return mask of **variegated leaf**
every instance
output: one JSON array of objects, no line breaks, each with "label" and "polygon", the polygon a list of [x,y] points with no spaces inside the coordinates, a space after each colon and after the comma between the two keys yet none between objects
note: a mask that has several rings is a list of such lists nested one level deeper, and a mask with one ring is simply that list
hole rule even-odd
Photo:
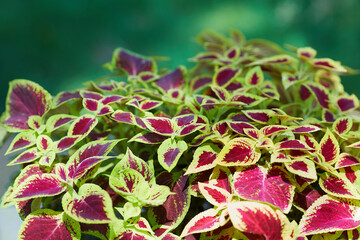
[{"label": "variegated leaf", "polygon": [[315,201],[305,213],[302,218],[299,224],[300,233],[305,235],[309,235],[329,232],[336,231],[340,231],[345,230],[354,229],[360,226],[359,215],[360,209],[360,205],[358,201],[339,199],[326,195],[324,195]]},{"label": "variegated leaf", "polygon": [[187,149],[188,147],[186,142],[182,140],[181,141],[177,141],[174,139],[168,138],[160,145],[157,151],[158,155],[158,160],[161,166],[169,172],[175,167],[181,156]]},{"label": "variegated leaf", "polygon": [[254,126],[248,123],[244,122],[231,122],[233,121],[229,122],[228,123],[231,129],[235,132],[239,134],[245,135],[244,130],[244,129],[249,128],[255,128]]},{"label": "variegated leaf", "polygon": [[324,174],[320,179],[319,184],[322,189],[327,193],[333,196],[338,197],[357,199],[359,199],[360,198],[360,194],[350,181],[345,178],[341,178],[333,176],[328,174]]},{"label": "variegated leaf", "polygon": [[299,140],[286,140],[281,142],[280,142],[276,144],[276,147],[280,150],[310,150],[312,149],[301,141]]},{"label": "variegated leaf", "polygon": [[359,165],[360,164],[360,160],[356,157],[347,153],[342,153],[339,155],[339,159],[335,164],[335,168],[337,169],[351,166],[355,165]]},{"label": "variegated leaf", "polygon": [[352,118],[348,117],[344,117],[336,119],[332,126],[333,131],[337,134],[341,136],[341,135],[345,134],[351,129],[352,125]]},{"label": "variegated leaf", "polygon": [[19,150],[21,150],[25,148],[30,147],[36,144],[36,136],[33,131],[29,130],[28,131],[24,131],[19,133],[15,136],[7,150],[6,154],[9,154]]},{"label": "variegated leaf", "polygon": [[320,130],[320,128],[316,126],[312,125],[301,125],[303,126],[296,127],[292,129],[292,132],[297,134],[310,133],[315,132]]},{"label": "variegated leaf", "polygon": [[299,58],[306,61],[316,56],[317,52],[316,50],[310,47],[301,47],[303,48],[298,48],[297,50],[297,54]]},{"label": "variegated leaf", "polygon": [[341,65],[341,63],[328,58],[319,58],[317,59],[312,59],[309,61],[314,67],[321,68],[338,72],[347,72],[345,68]]},{"label": "variegated leaf", "polygon": [[229,201],[231,200],[232,196],[228,191],[222,188],[209,184],[199,183],[199,186],[198,184],[201,193],[205,198],[208,202],[215,206],[220,206],[225,204]]},{"label": "variegated leaf", "polygon": [[197,148],[196,149],[193,155],[193,159],[186,172],[186,174],[196,173],[210,169],[211,169],[216,166],[215,160],[217,155],[217,154],[220,150],[216,145],[208,144],[207,145],[203,145]]},{"label": "variegated leaf", "polygon": [[318,102],[321,106],[328,109],[329,107],[329,103],[330,99],[329,94],[326,88],[321,85],[318,86],[313,84],[309,84],[305,85],[313,94]]},{"label": "variegated leaf", "polygon": [[269,125],[271,126],[266,126],[260,129],[261,133],[263,136],[267,137],[280,132],[285,131],[289,128],[288,127],[279,125]]},{"label": "variegated leaf", "polygon": [[290,239],[290,232],[288,232],[286,228],[289,223],[286,216],[278,210],[274,210],[269,206],[261,203],[245,201],[240,201],[236,202],[229,203],[228,209],[230,216],[231,221],[234,227],[242,232],[259,235],[268,240],[281,240]]},{"label": "variegated leaf", "polygon": [[149,130],[153,132],[161,135],[168,136],[172,135],[176,130],[176,126],[175,125],[169,118],[163,117],[151,117],[143,119],[144,123]]},{"label": "variegated leaf", "polygon": [[290,210],[294,195],[295,191],[295,186],[291,184],[285,172],[279,168],[273,168],[267,172],[265,168],[258,166],[254,166],[248,168],[241,171],[235,172],[233,179],[234,183],[234,189],[235,193],[241,197],[249,200],[253,200],[266,202],[278,207],[285,213],[288,213]]},{"label": "variegated leaf", "polygon": [[240,72],[240,70],[238,69],[234,69],[227,66],[224,67],[219,69],[218,69],[215,73],[213,77],[213,83],[218,86],[225,86],[231,83],[237,76]]},{"label": "variegated leaf", "polygon": [[340,151],[339,144],[337,140],[330,130],[328,129],[319,144],[319,153],[322,157],[325,163],[331,165],[337,162],[339,158]]},{"label": "variegated leaf", "polygon": [[76,240],[80,239],[81,235],[81,231],[79,223],[68,216],[63,212],[56,212],[52,210],[48,209],[42,209],[28,215],[21,226],[19,233],[18,239],[25,240],[51,239],[62,240]]},{"label": "variegated leaf", "polygon": [[7,164],[9,166],[19,164],[27,163],[32,162],[39,158],[40,157],[40,153],[38,151],[36,147],[32,148],[31,148],[23,152],[19,155],[13,160],[11,162]]},{"label": "variegated leaf", "polygon": [[94,128],[98,121],[95,117],[96,116],[85,114],[76,119],[70,126],[68,132],[68,136],[81,135],[84,137],[88,135],[93,128]]},{"label": "variegated leaf", "polygon": [[242,166],[251,165],[255,163],[260,159],[261,153],[256,150],[255,147],[256,142],[247,138],[234,138],[227,143],[220,152],[217,156],[215,162],[220,165],[227,166]]},{"label": "variegated leaf", "polygon": [[250,69],[245,76],[245,83],[250,86],[256,86],[260,84],[264,81],[264,76],[260,66],[256,66],[256,67]]},{"label": "variegated leaf", "polygon": [[63,197],[62,202],[62,206],[64,210],[69,216],[77,221],[85,223],[108,223],[116,219],[113,209],[112,205],[112,201],[108,193],[99,186],[94,184],[86,183],[81,186],[77,194],[74,191],[73,194],[67,192]]},{"label": "variegated leaf", "polygon": [[288,171],[292,173],[300,176],[305,178],[312,179],[317,179],[316,167],[315,166],[314,162],[308,159],[304,158],[300,159],[297,159],[290,162],[285,162],[285,166]]},{"label": "variegated leaf", "polygon": [[148,144],[158,144],[163,142],[168,137],[154,133],[145,132],[141,132],[129,140],[129,142],[138,142]]},{"label": "variegated leaf", "polygon": [[182,238],[183,237],[191,234],[205,232],[210,231],[216,229],[220,227],[220,218],[221,217],[217,216],[218,210],[213,209],[211,208],[200,213],[191,219],[188,223],[184,228],[180,237]]},{"label": "variegated leaf", "polygon": [[263,58],[259,60],[252,62],[249,66],[256,65],[260,65],[275,64],[273,65],[280,64],[291,64],[297,62],[297,59],[294,58],[290,56],[285,54],[280,54],[282,55],[276,55],[268,57]]},{"label": "variegated leaf", "polygon": [[336,102],[338,107],[340,108],[341,112],[347,112],[356,109],[359,105],[359,101],[356,95],[351,95],[349,96],[342,96],[338,98],[337,102]]},{"label": "variegated leaf", "polygon": [[52,115],[46,122],[46,130],[48,133],[52,132],[57,129],[69,123],[75,119],[76,117],[71,115],[65,114],[55,114],[57,115]]}]

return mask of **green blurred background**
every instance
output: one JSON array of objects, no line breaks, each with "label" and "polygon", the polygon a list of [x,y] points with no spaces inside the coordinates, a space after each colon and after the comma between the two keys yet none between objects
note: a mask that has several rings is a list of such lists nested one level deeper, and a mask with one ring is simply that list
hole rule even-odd
[{"label": "green blurred background", "polygon": [[[243,31],[247,38],[266,38],[283,46],[286,43],[296,46],[311,46],[318,50],[318,57],[330,57],[356,69],[360,69],[360,0],[209,0],[134,0],[130,1],[114,0],[64,0],[60,1],[38,0],[29,1],[13,0],[0,2],[0,111],[4,111],[8,82],[17,78],[25,78],[37,82],[54,95],[62,90],[70,90],[80,87],[82,82],[95,79],[107,73],[100,65],[110,60],[114,49],[120,46],[145,55],[171,57],[170,61],[160,63],[161,67],[175,68],[179,64],[191,66],[186,60],[193,56],[201,49],[194,41],[195,36],[204,29],[210,29],[227,34],[232,27]],[[0,210],[0,239],[15,239],[21,222],[17,216],[14,208]],[[4,151],[0,151],[0,196],[4,192],[16,167],[5,167],[9,157],[3,157]],[[343,78],[346,91],[360,95],[360,76],[348,76]]]},{"label": "green blurred background", "polygon": [[[30,1],[13,0],[0,2],[0,75],[1,83],[0,106],[3,111],[9,81],[16,78],[24,78],[36,81],[53,94],[63,90],[70,90],[81,86],[81,82],[94,79],[107,73],[100,66],[110,59],[115,48],[120,46],[145,55],[169,56],[171,61],[160,63],[162,67],[173,68],[180,64],[191,66],[186,60],[194,55],[201,49],[194,41],[194,37],[202,30],[209,28],[226,34],[232,27],[244,32],[247,38],[264,38],[274,41],[282,46],[287,43],[297,46],[311,46],[318,50],[318,57],[330,57],[354,68],[360,69],[360,0],[302,0],[237,0],[198,0],[194,1],[176,0],[137,0],[127,1],[73,0],[51,1],[46,0]],[[360,95],[360,87],[359,76],[343,77],[346,91]]]}]

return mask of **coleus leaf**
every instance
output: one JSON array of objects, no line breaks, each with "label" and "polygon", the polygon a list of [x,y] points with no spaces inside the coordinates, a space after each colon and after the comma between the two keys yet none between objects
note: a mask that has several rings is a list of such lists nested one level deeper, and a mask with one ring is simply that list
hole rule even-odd
[{"label": "coleus leaf", "polygon": [[218,210],[213,209],[209,209],[200,213],[191,219],[188,223],[184,228],[182,233],[181,234],[181,238],[188,235],[196,233],[207,232],[216,229],[220,227],[220,218],[221,217],[217,216]]},{"label": "coleus leaf", "polygon": [[58,114],[51,116],[46,122],[46,130],[48,133],[52,132],[57,129],[74,120],[76,117],[71,115],[65,114]]},{"label": "coleus leaf", "polygon": [[113,170],[115,172],[119,172],[123,170],[124,169],[128,169],[130,168],[135,170],[141,174],[144,178],[145,180],[151,184],[155,183],[155,179],[153,166],[151,165],[150,165],[140,158],[134,155],[132,151],[128,148],[124,156],[116,165]]},{"label": "coleus leaf", "polygon": [[259,140],[261,135],[261,133],[258,129],[254,128],[255,129],[245,129],[243,130],[246,135],[255,140]]},{"label": "coleus leaf", "polygon": [[304,212],[319,198],[323,195],[325,195],[325,191],[324,193],[321,189],[316,189],[311,185],[307,185],[301,192],[300,189],[296,189],[296,191],[293,202],[293,205],[298,208],[302,211]]},{"label": "coleus leaf", "polygon": [[125,112],[121,110],[117,110],[111,115],[112,119],[113,119],[119,122],[125,123],[133,125],[136,124],[135,116],[130,112]]},{"label": "coleus leaf", "polygon": [[181,140],[182,141],[177,141],[174,139],[168,138],[160,145],[157,151],[158,155],[158,160],[161,166],[169,172],[175,167],[181,156],[187,149],[188,147],[185,141]]},{"label": "coleus leaf", "polygon": [[159,78],[159,79],[155,81],[155,84],[165,91],[167,91],[171,89],[176,89],[183,85],[184,85],[185,81],[186,70],[185,67],[181,67],[177,68],[173,71]]},{"label": "coleus leaf", "polygon": [[146,194],[142,194],[139,196],[139,200],[147,207],[152,206],[157,206],[161,205],[167,200],[168,196],[172,194],[169,188],[169,187],[161,185],[155,184],[149,188],[147,189],[149,193],[147,197]]},{"label": "coleus leaf", "polygon": [[14,152],[34,145],[35,143],[36,145],[36,136],[33,131],[29,130],[27,130],[17,134],[11,142],[10,146],[9,146],[7,151],[6,154],[9,154]]},{"label": "coleus leaf", "polygon": [[237,77],[240,72],[240,70],[239,69],[235,69],[227,66],[224,66],[216,71],[213,77],[213,83],[218,86],[225,86],[229,84]]},{"label": "coleus leaf", "polygon": [[58,176],[54,174],[48,173],[40,174],[27,177],[25,181],[20,184],[15,189],[12,197],[16,200],[24,200],[33,198],[58,195],[66,190],[66,186],[63,184],[62,179]]},{"label": "coleus leaf", "polygon": [[346,72],[346,69],[338,62],[328,58],[320,58],[316,59],[312,59],[309,61],[314,67],[321,68],[338,72]]},{"label": "coleus leaf", "polygon": [[162,143],[168,137],[154,133],[144,132],[140,132],[142,133],[139,133],[129,140],[128,142],[138,142],[148,144],[155,144]]},{"label": "coleus leaf", "polygon": [[292,161],[290,157],[289,157],[283,153],[279,151],[276,151],[271,154],[271,163],[277,163],[290,162]]},{"label": "coleus leaf", "polygon": [[79,189],[78,193],[72,192],[73,193],[67,192],[63,197],[62,202],[62,206],[64,210],[69,216],[77,221],[85,223],[107,223],[111,222],[116,219],[112,206],[112,201],[108,193],[99,186],[94,184],[87,183],[82,185]]},{"label": "coleus leaf", "polygon": [[316,50],[310,47],[301,47],[303,48],[299,48],[297,49],[297,53],[298,57],[302,60],[306,60],[305,61],[310,59],[316,56],[317,52]]},{"label": "coleus leaf", "polygon": [[88,135],[93,128],[94,128],[98,121],[93,115],[86,114],[77,118],[70,126],[68,132],[68,136],[81,135],[84,137]]},{"label": "coleus leaf", "polygon": [[49,136],[45,135],[39,135],[36,141],[37,148],[42,152],[45,152],[50,150],[51,149],[52,149],[53,142],[51,138]]},{"label": "coleus leaf", "polygon": [[319,183],[320,187],[327,193],[330,195],[337,197],[350,198],[354,199],[358,199],[360,198],[360,194],[350,181],[345,178],[341,178],[327,174],[324,174],[320,180]]},{"label": "coleus leaf", "polygon": [[320,128],[316,126],[312,125],[303,125],[301,126],[295,127],[291,130],[292,132],[297,134],[310,133],[315,132],[320,130]]},{"label": "coleus leaf", "polygon": [[259,104],[265,100],[266,98],[253,94],[247,93],[236,93],[230,100],[230,105],[238,107],[243,105],[247,108],[250,108],[255,106]]},{"label": "coleus leaf", "polygon": [[336,120],[333,113],[326,109],[323,109],[322,116],[323,121],[328,122],[334,122]]},{"label": "coleus leaf", "polygon": [[337,105],[342,112],[347,112],[356,109],[359,105],[359,101],[356,95],[352,95],[348,96],[342,96],[337,99]]},{"label": "coleus leaf", "polygon": [[27,240],[36,239],[40,239],[75,240],[80,239],[81,235],[81,232],[79,223],[68,216],[63,212],[58,212],[48,209],[41,209],[28,215],[21,226],[19,233],[18,239]]},{"label": "coleus leaf", "polygon": [[259,60],[253,62],[249,64],[248,65],[248,66],[259,65],[276,64],[291,64],[297,62],[297,59],[285,54],[280,54],[282,55],[277,55],[263,58]]},{"label": "coleus leaf", "polygon": [[264,124],[268,123],[271,118],[277,114],[274,111],[270,110],[245,110],[247,111],[243,111],[246,116],[252,120],[259,123]]},{"label": "coleus leaf", "polygon": [[[109,182],[112,189],[116,192],[121,195],[129,201],[135,201],[135,198],[141,195],[146,195],[146,193],[150,187],[148,183],[146,182],[144,177],[139,172],[135,170],[130,168],[131,169],[124,169],[118,172],[118,169],[114,169],[111,174]],[[146,199],[149,196],[145,196]]]},{"label": "coleus leaf", "polygon": [[161,105],[164,102],[152,100],[145,100],[141,102],[139,108],[140,109],[144,111],[147,111],[155,108]]},{"label": "coleus leaf", "polygon": [[260,66],[256,66],[256,67],[250,69],[247,73],[245,77],[245,83],[250,86],[256,86],[260,84],[264,81],[264,76]]},{"label": "coleus leaf", "polygon": [[192,81],[191,86],[192,90],[196,91],[206,86],[212,82],[212,80],[211,76],[201,75],[202,76],[195,77]]},{"label": "coleus leaf", "polygon": [[188,174],[195,173],[211,169],[216,166],[215,160],[217,156],[217,152],[221,151],[220,150],[216,145],[211,144],[208,144],[197,147],[193,155],[193,159],[187,170],[185,174]]},{"label": "coleus leaf", "polygon": [[80,223],[81,232],[89,235],[94,236],[101,239],[101,240],[105,240],[109,239],[109,235],[110,229],[108,224],[90,224]]},{"label": "coleus leaf", "polygon": [[308,159],[304,158],[300,159],[297,159],[290,162],[285,162],[285,166],[288,171],[292,173],[300,176],[305,178],[312,179],[317,179],[316,168],[314,162]]},{"label": "coleus leaf", "polygon": [[54,143],[55,147],[55,151],[58,152],[62,152],[74,146],[81,138],[82,137],[78,135],[76,136],[66,136],[55,142]]},{"label": "coleus leaf", "polygon": [[103,95],[99,93],[92,91],[81,90],[80,93],[81,96],[85,99],[90,99],[95,100],[97,101],[102,99],[103,97]]},{"label": "coleus leaf", "polygon": [[329,107],[329,101],[330,99],[329,94],[326,89],[321,85],[318,86],[313,84],[306,84],[305,86],[312,92],[319,104],[323,107],[328,109]]},{"label": "coleus leaf", "polygon": [[94,112],[98,111],[101,106],[101,103],[98,101],[97,100],[84,98],[83,100],[83,104],[84,108],[92,112]]},{"label": "coleus leaf", "polygon": [[215,186],[214,186],[211,184],[199,183],[198,185],[201,193],[205,198],[208,202],[215,206],[219,206],[224,205],[231,200],[232,196],[228,191],[222,188]]},{"label": "coleus leaf", "polygon": [[101,156],[103,157],[93,156],[95,157],[90,157],[83,160],[77,165],[74,172],[72,172],[71,176],[75,181],[81,179],[89,170],[97,165],[102,162],[112,157],[108,156],[107,157]]},{"label": "coleus leaf", "polygon": [[29,129],[28,122],[30,116],[38,116],[42,117],[51,107],[52,103],[52,98],[50,94],[44,89],[39,85],[31,81],[27,80],[15,80],[10,83],[8,94],[6,101],[6,107],[3,124],[9,132],[17,132]]},{"label": "coleus leaf", "polygon": [[242,166],[251,165],[257,162],[261,158],[261,153],[256,150],[255,147],[256,142],[247,138],[241,138],[235,138],[229,141],[223,148],[217,156],[215,162],[220,165],[225,166]]},{"label": "coleus leaf", "polygon": [[302,141],[294,139],[295,140],[287,140],[277,143],[276,146],[279,150],[310,150],[311,148],[302,142]]},{"label": "coleus leaf", "polygon": [[335,164],[335,168],[337,169],[345,167],[353,166],[354,165],[358,165],[360,164],[360,160],[358,158],[347,153],[341,153],[338,160]]},{"label": "coleus leaf", "polygon": [[168,136],[172,135],[175,131],[175,126],[171,119],[164,117],[151,117],[143,119],[143,121],[147,128],[151,131],[158,134]]},{"label": "coleus leaf", "polygon": [[112,62],[113,66],[110,68],[119,68],[125,71],[128,75],[132,76],[136,76],[143,72],[155,72],[156,70],[156,66],[155,62],[149,59],[139,55],[123,49],[117,49],[114,53]]},{"label": "coleus leaf", "polygon": [[54,101],[54,106],[52,107],[57,107],[69,101],[74,100],[82,99],[81,95],[80,95],[79,91],[70,92],[64,91],[65,92],[61,92],[55,96]]},{"label": "coleus leaf", "polygon": [[253,166],[241,171],[235,172],[233,179],[234,179],[234,189],[235,193],[241,197],[249,200],[253,200],[266,202],[278,207],[285,213],[288,213],[290,210],[294,195],[295,191],[295,186],[291,184],[287,177],[285,172],[279,168],[273,168],[268,171],[264,168],[260,166]]},{"label": "coleus leaf", "polygon": [[289,222],[286,217],[282,212],[278,210],[274,210],[269,206],[261,203],[245,201],[241,201],[237,202],[232,202],[228,205],[228,209],[230,216],[231,221],[234,227],[242,232],[254,234],[262,236],[268,240],[290,239],[290,233],[287,229]]},{"label": "coleus leaf", "polygon": [[336,119],[332,126],[333,131],[337,134],[341,136],[341,135],[345,134],[351,129],[353,122],[352,123],[352,118],[348,117],[344,117]]},{"label": "coleus leaf", "polygon": [[359,216],[360,206],[359,202],[354,200],[337,199],[328,195],[324,195],[315,201],[305,213],[302,218],[299,224],[300,233],[305,235],[309,235],[329,232],[345,230],[354,229],[360,226]]},{"label": "coleus leaf", "polygon": [[252,125],[248,123],[244,122],[237,122],[229,121],[228,123],[231,129],[237,133],[244,135],[245,135],[244,130],[244,129],[249,128],[254,128],[252,129],[256,128]]},{"label": "coleus leaf", "polygon": [[157,207],[149,208],[148,214],[148,218],[153,225],[159,225],[168,226],[170,230],[175,228],[182,222],[186,215],[189,209],[191,196],[187,184],[188,176],[182,175],[174,181],[175,174],[164,172],[157,177],[158,184],[166,184],[171,190],[174,194],[170,195],[167,199],[162,205]]},{"label": "coleus leaf", "polygon": [[331,165],[335,163],[338,160],[340,152],[339,144],[337,140],[330,130],[328,128],[325,134],[321,140],[319,144],[319,153],[322,157],[325,163]]},{"label": "coleus leaf", "polygon": [[263,136],[267,137],[280,132],[285,131],[289,128],[288,127],[279,125],[269,125],[271,126],[266,126],[260,129],[261,133]]}]

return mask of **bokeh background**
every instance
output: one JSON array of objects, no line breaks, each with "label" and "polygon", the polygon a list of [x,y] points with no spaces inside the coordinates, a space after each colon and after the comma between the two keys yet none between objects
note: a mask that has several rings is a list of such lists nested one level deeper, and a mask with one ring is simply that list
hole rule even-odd
[{"label": "bokeh background", "polygon": [[[195,0],[134,0],[130,1],[120,0],[71,0],[53,1],[43,0],[29,1],[14,0],[10,1],[0,1],[0,112],[4,111],[8,84],[12,79],[21,78],[29,79],[37,82],[54,95],[62,90],[70,90],[80,87],[82,82],[94,79],[108,73],[101,68],[102,64],[110,60],[114,49],[119,46],[149,56],[170,56],[170,61],[160,63],[161,67],[174,68],[180,64],[190,67],[187,59],[193,56],[201,49],[194,41],[195,36],[204,29],[210,29],[226,34],[233,28],[243,31],[247,38],[266,38],[283,46],[287,43],[298,47],[311,46],[318,50],[318,57],[330,57],[356,69],[360,69],[360,0],[354,0]],[[12,208],[0,210],[0,239],[16,239],[20,222]],[[9,175],[16,171],[16,167],[10,168],[5,166],[8,161],[3,155],[3,150],[0,157],[0,195],[5,191],[5,185],[9,184]],[[347,76],[342,78],[346,91],[360,96],[360,76]]]}]

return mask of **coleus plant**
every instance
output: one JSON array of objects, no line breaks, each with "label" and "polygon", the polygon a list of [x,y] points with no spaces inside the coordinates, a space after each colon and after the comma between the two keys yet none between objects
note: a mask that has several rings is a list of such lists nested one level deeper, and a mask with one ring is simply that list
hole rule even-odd
[{"label": "coleus plant", "polygon": [[308,47],[283,49],[274,43],[263,40],[247,40],[239,31],[232,31],[229,38],[206,30],[196,39],[206,49],[191,59],[196,64],[189,70],[182,66],[173,70],[157,69],[156,60],[122,49],[116,50],[111,61],[103,66],[113,73],[98,80],[86,83],[84,88],[52,96],[38,84],[27,80],[15,80],[11,82],[6,102],[6,108],[1,120],[3,126],[13,138],[6,154],[16,155],[7,165],[20,165],[21,171],[2,198],[1,207],[14,205],[23,221],[17,239],[88,239],[159,239],[171,240],[218,239],[266,239],[270,240],[289,239],[358,239],[360,234],[360,165],[359,102],[358,97],[345,93],[339,76],[355,72],[330,58],[317,58],[315,49]]}]

